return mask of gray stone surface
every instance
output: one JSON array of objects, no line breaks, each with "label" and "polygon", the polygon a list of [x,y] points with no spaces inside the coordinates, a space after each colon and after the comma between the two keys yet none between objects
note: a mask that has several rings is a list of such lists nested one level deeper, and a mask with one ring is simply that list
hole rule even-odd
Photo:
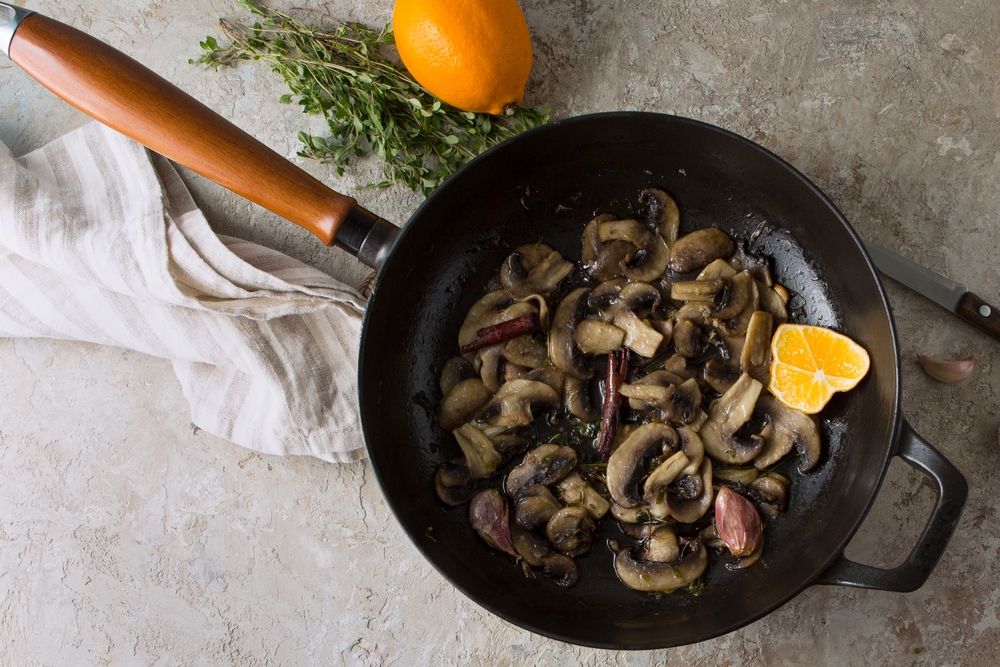
[{"label": "gray stone surface", "polygon": [[[910,595],[814,587],[760,622],[714,641],[666,652],[620,653],[580,649],[532,635],[492,617],[452,589],[407,542],[384,505],[368,466],[264,458],[190,429],[182,396],[166,362],[119,350],[36,340],[0,341],[0,664],[707,664],[994,664],[1000,649],[1000,591],[994,571],[1000,550],[1000,523],[995,480],[1000,469],[1000,345],[896,285],[889,286],[901,338],[905,409],[916,428],[964,470],[972,491],[957,535],[926,587]],[[529,101],[547,104],[559,115],[614,109],[650,109],[697,117],[741,132],[790,159],[829,193],[861,232],[1000,300],[1000,41],[1000,6],[994,0],[942,2],[908,0],[784,1],[524,0],[537,50]],[[28,5],[82,28],[131,53],[288,156],[295,155],[295,134],[310,121],[275,102],[281,86],[270,73],[253,65],[214,74],[186,63],[218,16],[241,16],[228,0],[38,0]],[[901,560],[915,539],[934,497],[929,482],[895,462],[877,504],[847,553],[869,563],[891,565]],[[190,174],[187,181],[219,230],[268,243],[356,283],[365,275],[352,260],[312,242],[309,236]],[[0,65],[0,140],[27,151],[84,121],[5,62]],[[977,356],[974,376],[957,386],[936,385],[916,368],[914,352]],[[389,16],[390,1],[282,2],[374,24]],[[371,208],[402,222],[420,201],[417,195],[392,189],[357,193]],[[347,192],[374,177],[374,165],[365,162],[340,179],[319,164],[306,167]]]}]

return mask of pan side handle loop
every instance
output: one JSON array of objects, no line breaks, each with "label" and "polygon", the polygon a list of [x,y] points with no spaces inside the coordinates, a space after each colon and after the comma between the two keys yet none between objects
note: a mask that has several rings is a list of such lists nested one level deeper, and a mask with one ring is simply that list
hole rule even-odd
[{"label": "pan side handle loop", "polygon": [[913,431],[912,427],[904,419],[896,454],[918,471],[931,478],[936,487],[938,498],[930,518],[916,545],[903,563],[896,568],[882,569],[851,561],[842,555],[815,583],[902,592],[914,591],[924,584],[940,559],[958,524],[968,491],[968,485],[963,475],[945,457]]}]

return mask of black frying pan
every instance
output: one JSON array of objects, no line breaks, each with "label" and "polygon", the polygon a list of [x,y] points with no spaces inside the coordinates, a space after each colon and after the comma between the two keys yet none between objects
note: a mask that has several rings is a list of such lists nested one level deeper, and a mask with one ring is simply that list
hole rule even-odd
[{"label": "black frying pan", "polygon": [[[812,584],[834,584],[897,591],[915,590],[928,578],[955,528],[968,490],[964,478],[945,458],[913,432],[901,415],[897,342],[885,293],[855,232],[829,199],[793,167],[749,140],[699,121],[648,113],[612,113],[573,118],[525,133],[478,158],[456,174],[420,207],[401,234],[348,200],[329,191],[156,76],[92,39],[87,51],[104,58],[97,66],[126,68],[126,93],[135,97],[135,84],[158,93],[159,119],[172,134],[151,131],[146,107],[121,100],[123,87],[105,87],[85,73],[73,73],[68,54],[44,47],[47,33],[61,42],[90,39],[47,19],[32,30],[27,70],[63,97],[141,141],[330,239],[339,230],[339,244],[381,269],[367,313],[360,356],[359,389],[364,430],[370,458],[388,502],[411,539],[437,569],[473,600],[516,625],[565,641],[607,648],[656,648],[695,642],[734,630],[770,612]],[[422,395],[436,401],[439,364],[455,352],[456,332],[465,312],[512,246],[544,239],[570,258],[578,258],[582,226],[595,210],[634,211],[638,190],[651,185],[668,189],[682,208],[682,231],[714,224],[743,239],[764,223],[758,243],[773,259],[782,282],[804,297],[807,322],[836,327],[858,340],[871,353],[872,371],[854,392],[838,395],[823,413],[825,454],[816,470],[805,477],[794,473],[789,512],[768,527],[764,563],[738,574],[711,565],[701,597],[680,593],[660,599],[626,589],[611,571],[611,553],[600,543],[580,562],[581,582],[569,590],[525,578],[509,557],[489,549],[469,528],[464,508],[446,509],[436,501],[430,482],[436,465],[457,454],[457,447],[420,405]],[[847,561],[842,552],[872,504],[892,456],[899,456],[934,481],[940,497],[915,549],[901,566],[886,571]],[[295,197],[277,201],[245,185],[230,164],[216,164],[186,126],[212,127],[219,138],[211,147],[264,179],[279,170],[286,186],[305,198],[322,195],[338,210],[310,217],[295,211]],[[308,193],[299,191],[296,179],[307,179]],[[51,78],[52,63],[60,64],[58,81]],[[17,34],[11,56],[18,63]]]}]

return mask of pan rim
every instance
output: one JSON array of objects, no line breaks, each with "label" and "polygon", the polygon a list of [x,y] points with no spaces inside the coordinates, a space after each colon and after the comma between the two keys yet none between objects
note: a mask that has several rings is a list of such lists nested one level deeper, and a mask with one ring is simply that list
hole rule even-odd
[{"label": "pan rim", "polygon": [[[591,648],[617,650],[653,650],[693,644],[725,635],[755,622],[775,611],[816,583],[817,579],[842,557],[845,548],[864,522],[880,491],[891,460],[896,453],[901,432],[901,374],[897,328],[884,285],[858,233],[837,206],[812,180],[790,163],[772,151],[737,133],[707,122],[672,114],[638,111],[612,111],[586,114],[564,118],[524,132],[490,149],[473,159],[452,175],[418,206],[402,229],[385,262],[376,277],[373,290],[364,317],[359,351],[357,392],[362,430],[372,469],[387,504],[410,541],[429,564],[457,590],[474,603],[507,622],[530,632],[566,643]],[[623,644],[575,636],[522,621],[488,601],[479,599],[471,594],[436,563],[422,544],[417,531],[412,530],[401,519],[395,503],[386,491],[386,485],[370,448],[365,396],[365,360],[370,354],[367,334],[373,309],[389,266],[393,263],[398,249],[414,230],[414,224],[446,189],[481,162],[517,144],[532,140],[534,136],[566,126],[601,121],[644,119],[655,121],[668,121],[692,126],[722,135],[761,154],[801,183],[821,202],[828,207],[847,232],[874,280],[877,294],[887,318],[894,361],[893,370],[894,392],[891,418],[892,426],[881,467],[870,496],[856,521],[827,559],[818,565],[803,585],[772,604],[763,607],[743,620],[713,631],[699,634],[682,643],[664,643],[653,637],[646,641]]]}]

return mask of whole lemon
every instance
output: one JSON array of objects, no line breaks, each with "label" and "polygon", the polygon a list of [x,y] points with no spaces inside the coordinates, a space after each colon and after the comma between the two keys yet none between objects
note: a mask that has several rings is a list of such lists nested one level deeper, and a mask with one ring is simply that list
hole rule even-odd
[{"label": "whole lemon", "polygon": [[527,22],[516,0],[396,0],[392,22],[397,47],[403,63],[419,84],[436,97],[453,106],[466,111],[496,114],[502,114],[508,106],[521,104],[532,65],[532,47]]}]

